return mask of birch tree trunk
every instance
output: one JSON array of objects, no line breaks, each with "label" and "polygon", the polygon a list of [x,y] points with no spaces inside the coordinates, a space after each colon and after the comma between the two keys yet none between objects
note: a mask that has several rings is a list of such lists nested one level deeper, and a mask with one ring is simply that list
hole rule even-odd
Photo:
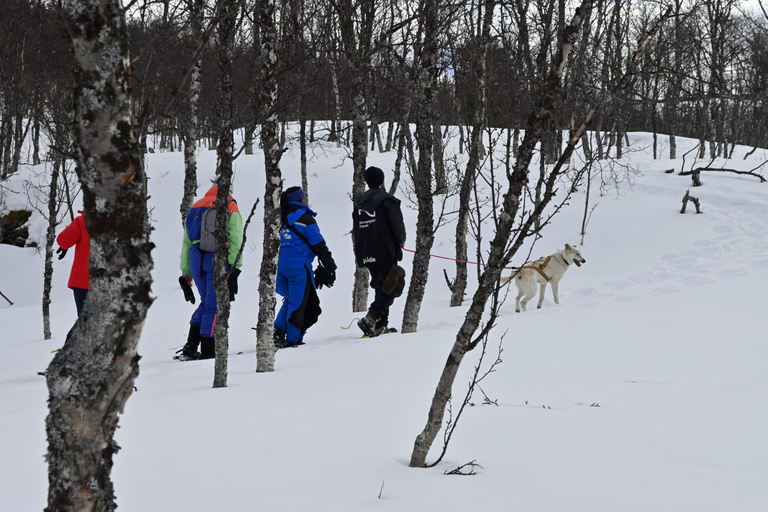
[{"label": "birch tree trunk", "polygon": [[33,122],[33,132],[32,136],[33,148],[33,165],[40,165],[41,163],[39,154],[40,146],[39,142],[40,136],[40,128],[39,113],[36,113]]},{"label": "birch tree trunk", "polygon": [[259,277],[259,310],[257,328],[257,372],[274,372],[275,353],[274,338],[274,321],[276,302],[276,277],[280,243],[279,233],[280,225],[280,198],[282,191],[282,178],[279,164],[282,153],[278,132],[277,108],[278,84],[277,37],[275,23],[275,0],[260,0],[261,53],[262,65],[262,88],[261,92],[262,120],[261,138],[264,155],[266,180],[264,200],[264,220],[263,253]]},{"label": "birch tree trunk", "polygon": [[248,89],[249,101],[249,114],[248,119],[245,124],[245,155],[253,155],[254,135],[256,131],[260,107],[260,81],[262,72],[261,65],[261,45],[260,8],[260,0],[255,0],[251,7],[252,11],[252,48],[256,56],[250,74],[250,81]]},{"label": "birch tree trunk", "polygon": [[418,166],[414,176],[414,187],[417,198],[418,208],[416,243],[410,282],[403,315],[402,333],[417,332],[419,314],[429,274],[430,253],[434,242],[434,221],[432,187],[432,163],[434,111],[433,90],[437,75],[438,0],[422,0],[420,22],[424,38],[419,57],[418,94],[418,108],[416,137],[419,148]]},{"label": "birch tree trunk", "polygon": [[[202,61],[198,60],[193,66],[191,73],[189,89],[187,95],[187,117],[182,131],[184,162],[185,172],[183,194],[180,207],[182,226],[185,226],[186,216],[194,201],[197,189],[197,163],[196,159],[197,141],[199,132],[198,125],[198,117],[199,99],[202,86],[202,78],[201,73]],[[195,43],[202,38],[203,10],[203,0],[189,0],[191,39]]]},{"label": "birch tree trunk", "polygon": [[490,31],[495,4],[495,0],[486,0],[478,54],[472,61],[475,66],[474,71],[475,89],[477,93],[476,106],[470,138],[469,157],[464,175],[462,179],[459,197],[459,209],[455,234],[456,266],[456,276],[453,282],[450,304],[451,307],[460,306],[463,302],[467,284],[468,274],[467,267],[468,253],[467,238],[471,195],[472,189],[478,169],[485,125],[487,102],[487,52],[490,39]]},{"label": "birch tree trunk", "polygon": [[390,119],[387,124],[387,134],[384,152],[388,152],[392,149],[393,137],[393,133],[394,123],[392,119]]},{"label": "birch tree trunk", "polygon": [[229,273],[226,269],[228,260],[227,212],[229,203],[228,198],[231,187],[234,143],[233,66],[233,50],[238,14],[235,1],[229,1],[218,29],[219,89],[218,93],[219,133],[219,144],[217,148],[217,165],[219,176],[217,196],[215,204],[216,212],[215,226],[216,248],[214,259],[214,285],[216,293],[217,310],[214,330],[215,356],[213,388],[227,387],[228,369],[228,328],[230,312],[230,298],[228,286]]},{"label": "birch tree trunk", "polygon": [[341,147],[341,137],[339,133],[339,124],[341,117],[341,101],[335,60],[332,58],[328,58],[328,61],[330,68],[333,96],[333,114],[333,118],[331,122],[331,127],[328,141],[337,143],[337,147]]},{"label": "birch tree trunk", "polygon": [[435,195],[448,194],[448,188],[447,179],[445,171],[444,158],[444,148],[440,124],[436,123],[433,127],[433,154],[435,174]]},{"label": "birch tree trunk", "polygon": [[300,127],[300,162],[302,186],[305,196],[306,203],[310,204],[308,187],[307,164],[307,142],[306,123],[307,125],[306,115],[302,110],[299,121]]},{"label": "birch tree trunk", "polygon": [[48,225],[46,235],[44,274],[44,281],[42,306],[44,329],[44,339],[49,340],[52,336],[50,324],[50,295],[52,282],[53,268],[53,247],[56,235],[57,217],[59,207],[57,203],[58,187],[58,182],[61,160],[58,156],[53,158],[48,200]]},{"label": "birch tree trunk", "polygon": [[404,151],[405,141],[405,132],[400,128],[397,139],[397,152],[394,167],[393,178],[390,184],[389,193],[394,196],[398,187],[401,176],[401,169]]},{"label": "birch tree trunk", "polygon": [[81,182],[86,226],[90,236],[90,289],[84,310],[46,372],[49,414],[46,420],[48,476],[49,482],[47,512],[78,511],[113,511],[116,507],[113,485],[110,478],[114,454],[120,449],[114,439],[119,418],[132,391],[138,368],[137,347],[147,313],[152,301],[150,294],[152,261],[141,150],[136,138],[130,99],[130,58],[128,52],[128,33],[121,3],[117,0],[84,0],[62,3],[62,10],[70,37],[75,64],[74,90],[75,116],[74,130],[78,174]]},{"label": "birch tree trunk", "polygon": [[[375,4],[373,0],[363,0],[354,7],[351,0],[344,0],[339,3],[340,30],[345,53],[349,62],[351,75],[351,90],[353,114],[352,140],[353,179],[352,201],[366,190],[363,175],[366,166],[367,152],[368,109],[366,100],[365,81],[369,75],[371,39],[375,12]],[[352,302],[353,312],[362,312],[367,310],[368,290],[369,286],[367,269],[356,266]],[[359,36],[355,38],[355,9],[359,8]]]}]

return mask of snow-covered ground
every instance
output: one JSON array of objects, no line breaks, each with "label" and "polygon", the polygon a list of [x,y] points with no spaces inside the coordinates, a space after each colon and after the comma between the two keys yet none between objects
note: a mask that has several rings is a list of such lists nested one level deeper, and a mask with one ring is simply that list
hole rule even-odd
[{"label": "snow-covered ground", "polygon": [[[179,212],[183,167],[181,153],[148,154],[154,243],[154,301],[140,342],[141,372],[120,424],[113,477],[120,511],[357,511],[367,509],[406,511],[765,511],[768,506],[768,412],[763,408],[768,397],[765,290],[768,284],[768,183],[724,173],[702,174],[703,187],[691,191],[701,199],[704,215],[678,213],[690,178],[662,172],[682,161],[652,160],[648,149],[639,149],[627,157],[641,174],[601,197],[595,182],[589,206],[597,202],[582,249],[588,263],[567,273],[560,285],[561,305],[554,305],[549,292],[543,308],[516,315],[509,299],[490,341],[495,345],[506,330],[501,364],[482,386],[495,405],[483,405],[481,396],[466,410],[443,462],[433,469],[410,469],[407,464],[415,436],[422,430],[437,380],[466,308],[450,308],[442,268],[453,274],[452,262],[433,258],[418,333],[361,340],[355,329],[341,330],[353,320],[350,188],[351,165],[340,149],[316,150],[310,166],[310,201],[339,268],[337,285],[319,292],[324,312],[301,348],[278,351],[275,373],[255,374],[255,339],[261,208],[249,229],[239,293],[231,314],[229,388],[212,390],[213,361],[177,363],[170,356],[184,343],[193,306],[185,302],[177,284],[181,231]],[[74,302],[66,285],[72,255],[55,263],[52,315],[53,340],[42,341],[42,256],[34,250],[0,245],[0,288],[16,305],[0,300],[0,490],[0,511],[40,511],[46,504],[45,428],[47,389],[40,375],[75,319]],[[549,254],[567,242],[578,243],[584,202],[583,188],[547,229],[533,256]],[[244,214],[263,192],[263,160],[260,152],[236,160],[235,196]],[[751,169],[767,158],[764,150],[742,159],[748,148],[738,148],[728,167]],[[286,185],[300,184],[297,149],[282,158]],[[439,229],[433,254],[452,256],[453,224]],[[215,153],[200,151],[200,195],[213,172]],[[474,477],[444,476],[443,472],[475,459],[482,467]],[[454,390],[459,400],[479,353],[470,353]],[[395,154],[369,154],[369,164],[384,167],[389,182]],[[399,328],[404,297],[395,301],[390,322]],[[416,210],[405,209],[412,249]],[[647,133],[631,136],[638,149],[649,143]],[[680,154],[694,143],[683,139]]]}]

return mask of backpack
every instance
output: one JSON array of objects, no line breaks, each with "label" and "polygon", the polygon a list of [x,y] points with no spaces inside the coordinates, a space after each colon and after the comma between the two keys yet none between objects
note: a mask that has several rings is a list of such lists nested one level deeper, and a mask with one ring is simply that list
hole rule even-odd
[{"label": "backpack", "polygon": [[[188,234],[199,232],[199,249],[206,252],[214,252],[216,248],[215,226],[216,224],[216,209],[213,204],[208,209],[188,219],[187,228]],[[234,199],[229,199],[228,205],[234,201]],[[229,213],[227,216],[227,223],[229,220]],[[199,221],[199,230],[196,225]]]}]

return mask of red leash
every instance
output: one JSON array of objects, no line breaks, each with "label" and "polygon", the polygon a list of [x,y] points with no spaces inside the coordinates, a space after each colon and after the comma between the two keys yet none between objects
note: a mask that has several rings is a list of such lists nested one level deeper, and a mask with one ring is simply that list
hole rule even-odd
[{"label": "red leash", "polygon": [[[455,259],[443,256],[430,254],[429,256],[432,258],[437,258],[456,262],[465,263],[483,266],[487,266],[485,264],[472,261]],[[413,253],[415,253],[415,250],[405,249],[407,248],[402,248],[402,250]],[[502,267],[505,269],[509,269],[511,270],[516,268],[514,267]]]}]

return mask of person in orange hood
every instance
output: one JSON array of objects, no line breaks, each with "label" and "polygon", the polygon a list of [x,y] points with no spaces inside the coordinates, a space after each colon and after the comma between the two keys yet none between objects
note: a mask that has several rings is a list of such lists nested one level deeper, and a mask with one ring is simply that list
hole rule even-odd
[{"label": "person in orange hood", "polygon": [[59,234],[56,240],[59,246],[57,250],[58,259],[63,259],[70,248],[75,246],[75,255],[68,283],[68,287],[73,290],[78,316],[80,316],[89,288],[89,256],[90,252],[89,237],[82,212],[78,211],[79,215]]}]

